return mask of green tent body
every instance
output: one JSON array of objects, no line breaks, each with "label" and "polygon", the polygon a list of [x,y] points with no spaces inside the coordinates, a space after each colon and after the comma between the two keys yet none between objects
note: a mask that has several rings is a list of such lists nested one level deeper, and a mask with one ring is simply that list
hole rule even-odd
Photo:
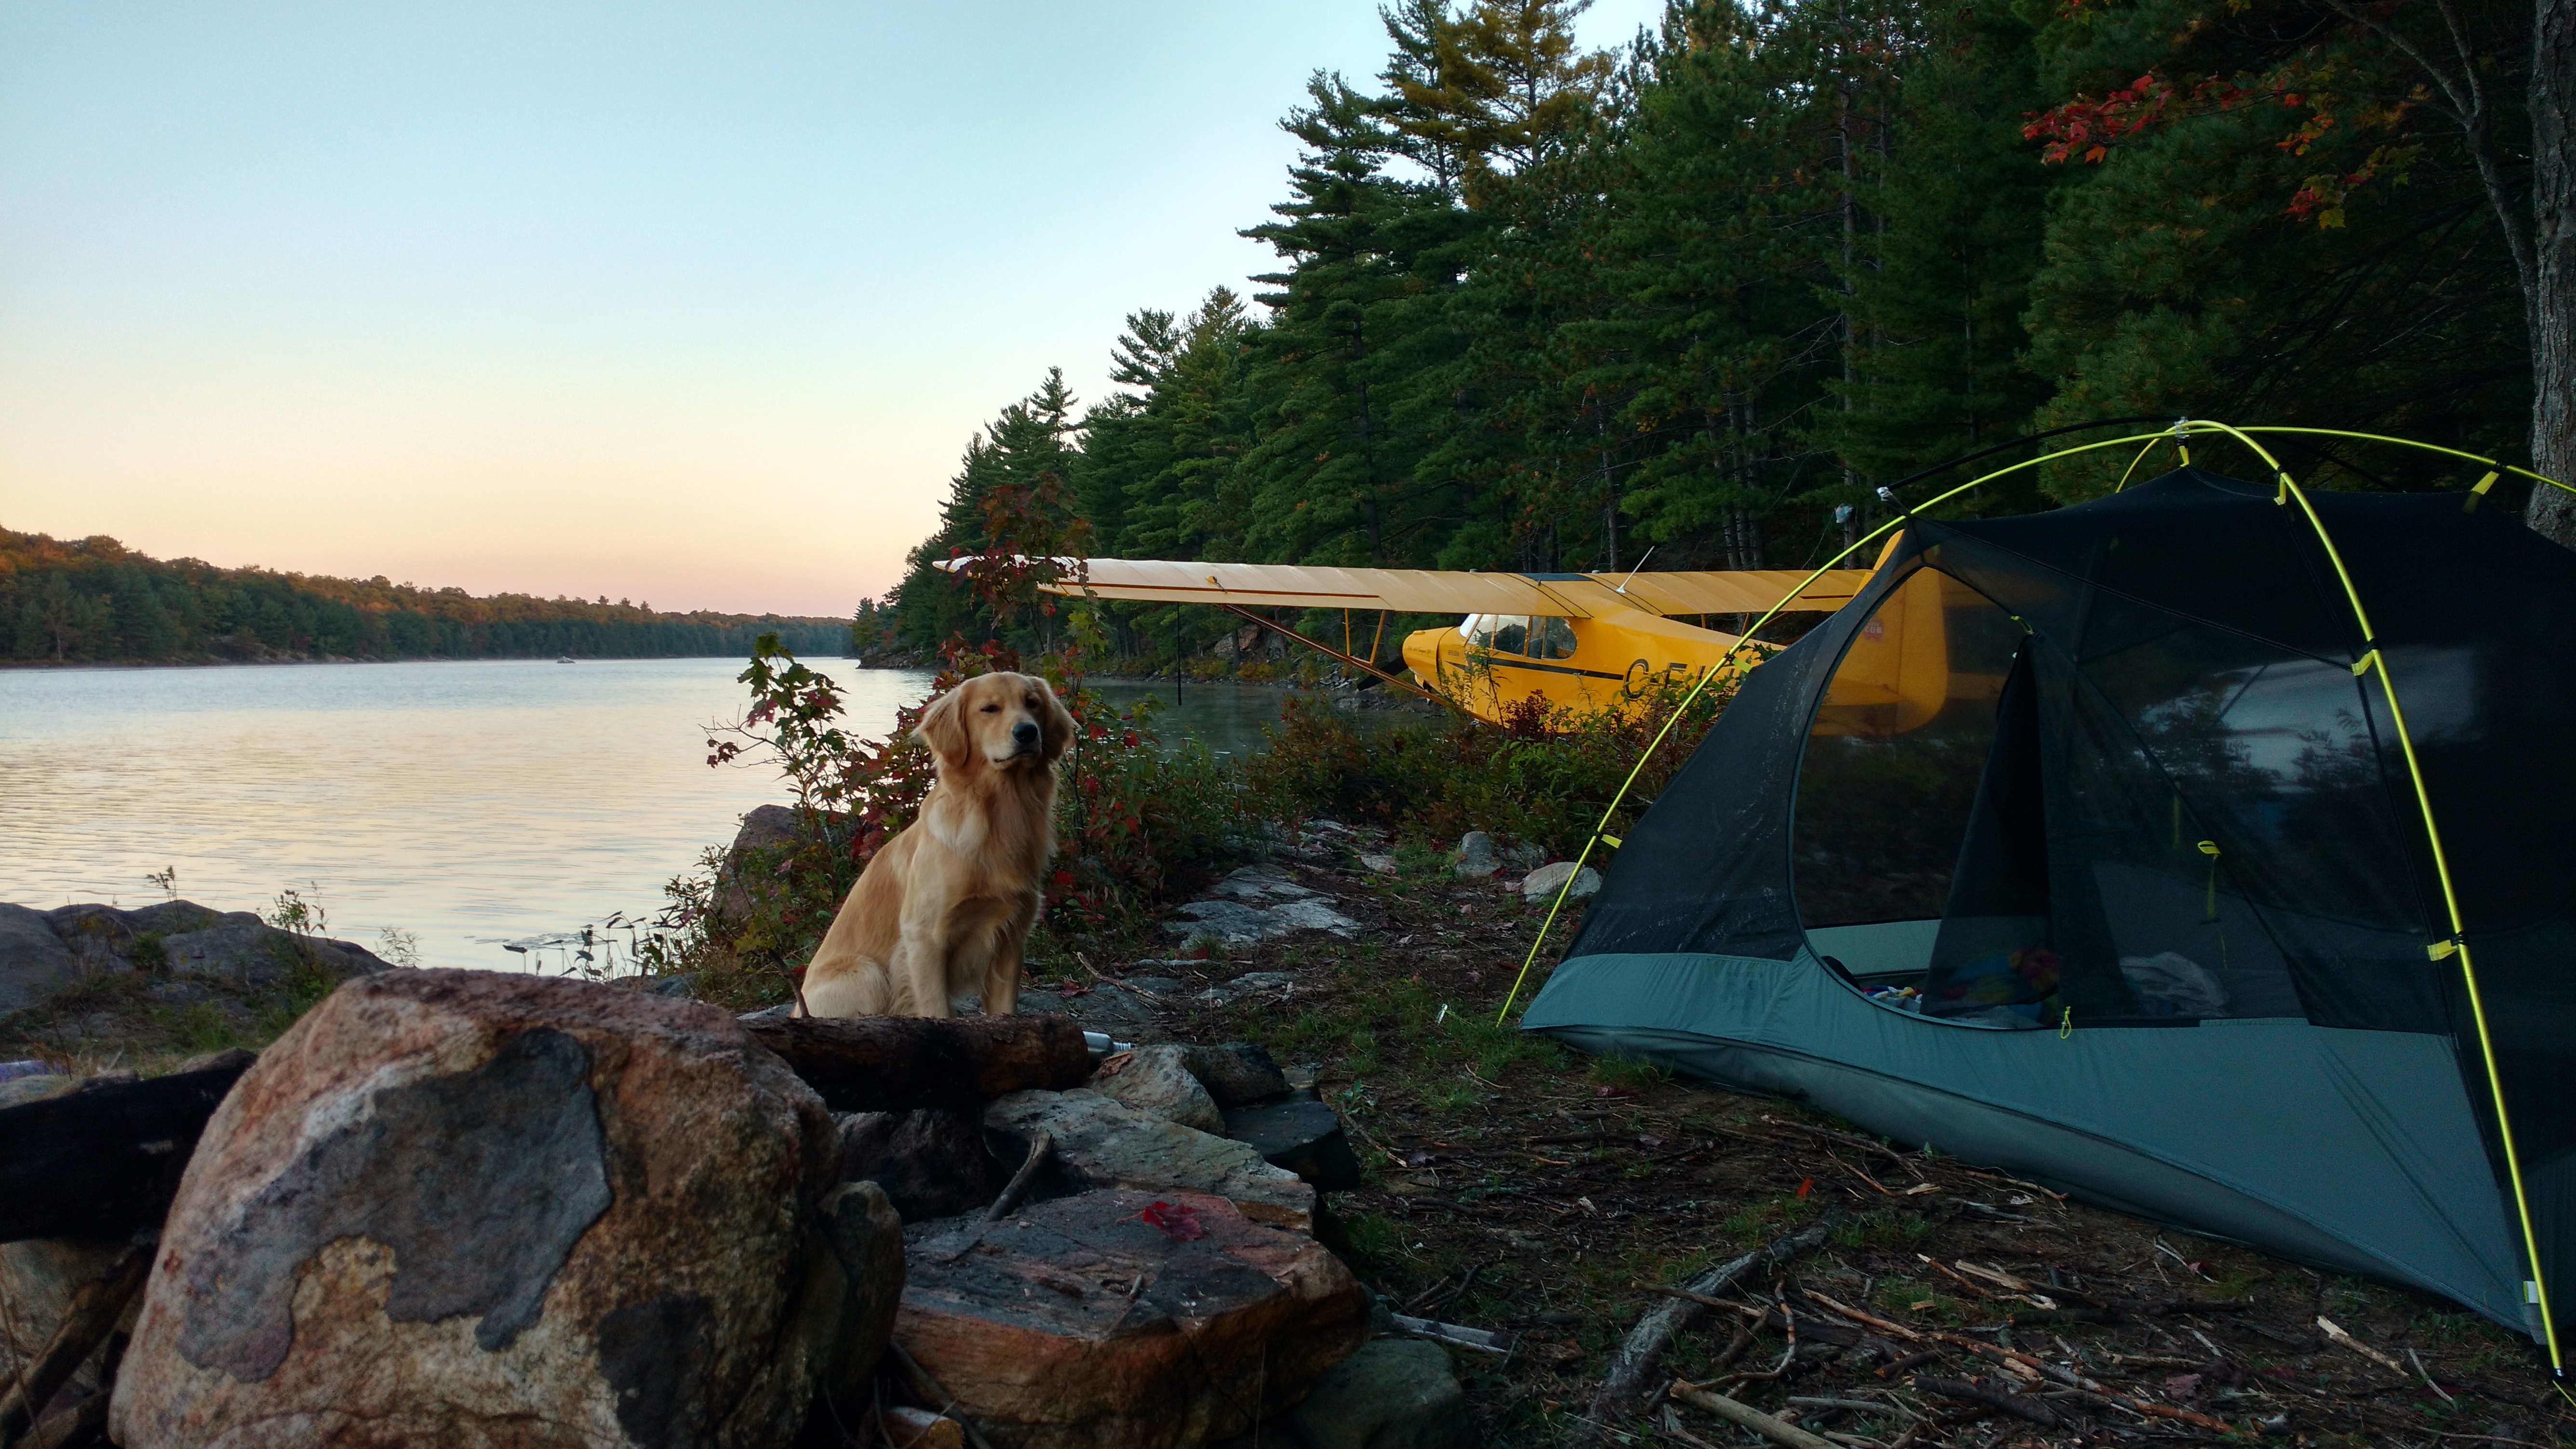
[{"label": "green tent body", "polygon": [[2112,497],[2038,516],[1909,525],[1877,579],[1846,608],[1751,673],[1695,755],[1626,837],[1576,940],[1522,1023],[1587,1051],[1652,1059],[1720,1084],[1798,1099],[1906,1144],[1926,1144],[2138,1215],[2428,1290],[2548,1342],[2566,1335],[2576,1266],[2576,738],[2576,559],[2471,495],[2313,495],[2314,517],[2274,492],[2189,467]]}]

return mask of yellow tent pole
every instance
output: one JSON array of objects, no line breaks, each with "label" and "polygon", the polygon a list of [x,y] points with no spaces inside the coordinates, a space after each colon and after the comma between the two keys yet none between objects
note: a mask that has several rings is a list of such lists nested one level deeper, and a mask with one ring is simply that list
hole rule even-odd
[{"label": "yellow tent pole", "polygon": [[[2450,927],[2450,937],[2427,948],[2433,961],[2457,954],[2472,1012],[2532,1277],[2530,1283],[2555,1377],[2564,1378],[2565,1367],[2551,1312],[2535,1228],[2484,1005],[2453,880],[2419,760],[2387,664],[2362,601],[2330,535],[2306,495],[2265,448],[2245,431],[2223,424],[2195,420],[2193,430],[2231,435],[2253,450],[2275,473],[2280,490],[2277,502],[2296,501],[2325,550],[2346,593],[2363,636],[2364,653],[2353,667],[2356,674],[2375,672],[2385,694],[2426,829]],[[2457,454],[2490,465],[2495,461]]]},{"label": "yellow tent pole", "polygon": [[[1730,669],[1738,651],[1809,586],[1881,536],[1899,528],[1902,515],[1870,530],[1807,576],[1747,628],[1717,664],[1702,672],[1654,737],[1613,797],[1558,893],[1496,1019],[1498,1026],[1506,1020],[1571,890],[1573,882],[1597,844],[1609,839],[1615,849],[1618,842],[1605,834],[1630,789],[1669,734],[1711,679]],[[2163,440],[2171,434],[2161,432],[2112,439],[2049,453],[1970,480],[1916,506],[1915,511],[1931,508],[1993,480],[2063,457],[2136,442]],[[1879,562],[1883,566],[1896,541],[1892,536]]]},{"label": "yellow tent pole", "polygon": [[2154,450],[2163,439],[2159,438],[2144,445],[2136,456],[2124,471],[2113,492],[2124,491],[2126,484],[2136,469]]},{"label": "yellow tent pole", "polygon": [[2496,459],[2411,439],[2336,429],[2291,427],[2266,425],[2246,427],[2239,432],[2342,437],[2401,445],[2455,457],[2514,474],[2569,492],[2576,492],[2576,486]]}]

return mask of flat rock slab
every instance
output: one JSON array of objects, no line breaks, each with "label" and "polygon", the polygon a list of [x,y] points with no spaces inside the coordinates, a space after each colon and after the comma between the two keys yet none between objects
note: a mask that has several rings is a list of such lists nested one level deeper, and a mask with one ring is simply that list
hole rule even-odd
[{"label": "flat rock slab", "polygon": [[1293,1098],[1230,1110],[1223,1114],[1225,1136],[1248,1144],[1272,1165],[1289,1170],[1321,1191],[1347,1191],[1361,1186],[1360,1170],[1336,1110],[1321,1101]]},{"label": "flat rock slab", "polygon": [[925,1245],[953,1234],[955,1223],[924,1223],[905,1230],[912,1251],[894,1338],[957,1403],[951,1412],[975,1425],[1001,1449],[1171,1449],[1232,1435],[1297,1402],[1318,1377],[1351,1353],[1367,1335],[1365,1292],[1338,1259],[1311,1239],[1254,1224],[1223,1197],[1106,1189],[1048,1201],[985,1229],[970,1249],[954,1257]]},{"label": "flat rock slab", "polygon": [[1359,924],[1333,908],[1329,897],[1294,881],[1276,867],[1246,866],[1225,877],[1206,898],[1180,905],[1175,914],[1182,919],[1164,922],[1165,930],[1186,942],[1255,943],[1307,931],[1320,931],[1347,938],[1357,933]]},{"label": "flat rock slab", "polygon": [[724,1011],[604,985],[499,972],[389,971],[342,986],[267,1050],[216,1110],[180,1184],[110,1409],[111,1436],[127,1449],[300,1449],[304,1446],[509,1445],[525,1449],[784,1444],[817,1394],[856,1372],[846,1356],[880,1298],[891,1304],[902,1259],[870,1249],[871,1232],[893,1246],[900,1228],[873,1188],[835,1189],[840,1134],[820,1098]]},{"label": "flat rock slab", "polygon": [[1142,1113],[1084,1088],[1060,1093],[1029,1091],[1000,1098],[985,1108],[984,1125],[997,1157],[1016,1166],[1039,1131],[1048,1132],[1054,1143],[1051,1165],[1041,1176],[1037,1191],[1050,1196],[1113,1188],[1204,1193],[1226,1198],[1252,1220],[1301,1233],[1314,1230],[1316,1190],[1290,1171],[1270,1165],[1253,1147]]},{"label": "flat rock slab", "polygon": [[1226,1006],[1257,998],[1284,1000],[1298,989],[1299,983],[1293,975],[1281,972],[1248,972],[1233,979],[1210,986],[1198,993],[1196,1000],[1210,1006]]}]

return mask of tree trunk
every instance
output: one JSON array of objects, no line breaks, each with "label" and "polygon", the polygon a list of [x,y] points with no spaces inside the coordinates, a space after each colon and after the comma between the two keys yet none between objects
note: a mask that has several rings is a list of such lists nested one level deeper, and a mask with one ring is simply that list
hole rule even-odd
[{"label": "tree trunk", "polygon": [[837,1112],[888,1111],[935,1107],[974,1108],[997,1097],[1025,1089],[1059,1090],[1083,1084],[1093,1068],[1082,1030],[1068,1017],[1048,1013],[939,1020],[902,1017],[772,1019],[745,1023],[756,1040],[779,1056]]},{"label": "tree trunk", "polygon": [[[2576,0],[2537,0],[2530,99],[2533,151],[2534,286],[2530,309],[2534,395],[2531,454],[2534,471],[2576,485]],[[2576,494],[2536,484],[2527,515],[2533,529],[2565,546],[2576,548]]]}]

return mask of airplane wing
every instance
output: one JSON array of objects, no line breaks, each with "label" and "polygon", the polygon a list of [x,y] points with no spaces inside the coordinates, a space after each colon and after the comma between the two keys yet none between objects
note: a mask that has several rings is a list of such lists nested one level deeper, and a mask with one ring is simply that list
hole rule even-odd
[{"label": "airplane wing", "polygon": [[[1627,610],[1666,615],[1765,612],[1808,577],[1804,571],[1727,571],[1628,575],[1539,574],[1094,558],[1060,561],[1065,577],[1042,588],[1059,594],[1139,601],[1379,610],[1403,613],[1529,615],[1588,619]],[[1866,569],[1830,571],[1800,592],[1790,608],[1830,611],[1842,607],[1871,575]]]}]

